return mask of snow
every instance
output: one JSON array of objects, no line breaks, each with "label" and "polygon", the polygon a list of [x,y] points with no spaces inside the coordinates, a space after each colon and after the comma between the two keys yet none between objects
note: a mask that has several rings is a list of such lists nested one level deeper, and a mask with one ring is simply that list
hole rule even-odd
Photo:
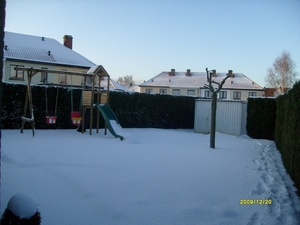
[{"label": "snow", "polygon": [[[36,130],[36,136],[32,137],[31,131],[26,129],[22,135],[18,130],[3,130],[2,143],[1,215],[10,198],[16,193],[28,193],[34,197],[39,205],[43,225],[64,224],[64,225],[89,224],[123,225],[178,224],[248,224],[290,225],[299,224],[300,203],[290,178],[283,167],[280,155],[276,149],[273,141],[252,139],[245,135],[238,137],[217,133],[216,138],[216,149],[209,148],[209,135],[197,134],[192,130],[130,129],[122,128],[122,132],[130,133],[138,143],[125,142],[115,138],[109,133],[105,136],[102,129],[98,134],[93,130],[93,135],[79,133],[74,130]],[[272,200],[272,204],[240,204],[241,200]]]},{"label": "snow", "polygon": [[13,214],[21,219],[30,219],[38,210],[38,206],[34,199],[30,196],[26,194],[20,193],[18,193],[13,196],[12,196],[7,205],[7,207]]},{"label": "snow", "polygon": [[[204,85],[207,84],[207,76],[206,72],[192,72],[192,76],[186,76],[186,72],[176,72],[175,76],[170,76],[168,71],[164,71],[140,85],[142,87],[148,87],[146,86],[153,87],[160,86],[177,88],[179,87],[184,88],[182,87],[189,88],[199,88],[199,87],[203,88]],[[242,73],[234,73],[234,77],[231,77],[227,79],[222,88],[244,89],[249,90],[247,89],[254,90],[262,90],[262,87],[257,84]],[[217,76],[212,78],[213,80],[220,83],[226,76],[227,78],[227,73],[221,72],[222,73],[217,72]],[[214,83],[213,86],[217,86]]]},{"label": "snow", "polygon": [[110,123],[116,134],[117,134],[123,137],[125,141],[132,143],[138,143],[138,141],[134,139],[134,137],[130,134],[124,131],[124,130],[120,125],[120,124],[116,123],[118,122],[114,120],[110,120]]},{"label": "snow", "polygon": [[42,37],[17,33],[5,31],[4,43],[7,47],[7,50],[4,50],[4,58],[16,59],[21,60],[26,60],[38,62],[44,62],[58,64],[66,64],[75,66],[79,66],[90,67],[96,65],[86,58],[73,50],[66,47],[55,39],[44,37],[44,40]]}]

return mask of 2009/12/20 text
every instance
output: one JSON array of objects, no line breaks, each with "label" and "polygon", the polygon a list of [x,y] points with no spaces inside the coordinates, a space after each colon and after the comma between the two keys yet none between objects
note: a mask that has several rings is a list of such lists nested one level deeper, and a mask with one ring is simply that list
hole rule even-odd
[{"label": "2009/12/20 text", "polygon": [[272,200],[270,199],[241,199],[240,202],[240,204],[245,205],[259,204],[262,205],[268,205],[272,204]]}]

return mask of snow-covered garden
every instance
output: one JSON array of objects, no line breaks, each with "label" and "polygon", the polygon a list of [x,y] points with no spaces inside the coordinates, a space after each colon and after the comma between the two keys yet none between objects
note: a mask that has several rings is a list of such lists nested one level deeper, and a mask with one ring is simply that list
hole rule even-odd
[{"label": "snow-covered garden", "polygon": [[93,130],[93,135],[79,133],[74,130],[37,130],[34,138],[30,129],[21,134],[18,130],[2,130],[1,216],[4,211],[10,198],[17,193],[24,193],[34,198],[41,214],[43,225],[62,224],[66,225],[83,224],[96,225],[101,224],[110,225],[185,224],[246,224],[294,225],[299,223],[300,202],[291,180],[285,171],[280,156],[273,141],[252,139],[246,136],[239,137],[216,133],[216,149],[209,148],[209,135],[197,134],[190,130],[138,129],[122,129],[129,134],[124,142],[116,139],[109,133],[105,136],[102,129],[98,134]]}]

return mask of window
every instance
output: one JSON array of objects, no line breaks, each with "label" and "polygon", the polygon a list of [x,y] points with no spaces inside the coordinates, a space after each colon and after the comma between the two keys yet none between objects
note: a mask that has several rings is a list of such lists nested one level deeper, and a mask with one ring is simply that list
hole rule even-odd
[{"label": "window", "polygon": [[188,90],[187,93],[188,96],[195,96],[195,90]]},{"label": "window", "polygon": [[180,89],[173,89],[172,92],[173,95],[180,95]]},{"label": "window", "polygon": [[146,89],[146,93],[149,94],[151,94],[153,91],[153,89]]},{"label": "window", "polygon": [[241,92],[235,92],[237,91],[233,92],[233,99],[238,100],[242,99],[241,98]]},{"label": "window", "polygon": [[13,68],[18,67],[23,67],[25,66],[17,65],[11,65],[10,70],[10,79],[15,80],[24,80],[24,71],[16,70]]},{"label": "window", "polygon": [[209,98],[213,97],[212,96],[212,95],[211,91],[207,90],[205,90],[205,94],[204,97]]},{"label": "window", "polygon": [[[48,73],[46,72],[41,72],[41,82],[47,83],[48,81]],[[47,69],[49,68],[42,67],[42,69]]]},{"label": "window", "polygon": [[219,98],[222,99],[227,99],[227,91],[220,91],[219,94]]},{"label": "window", "polygon": [[249,96],[248,94],[249,97],[254,96],[252,97],[256,96],[256,92],[249,92]]},{"label": "window", "polygon": [[[59,83],[67,84],[67,75],[65,74],[59,74]],[[68,71],[66,70],[61,70],[64,71]]]},{"label": "window", "polygon": [[160,89],[160,92],[158,93],[163,94],[167,94],[167,89]]}]

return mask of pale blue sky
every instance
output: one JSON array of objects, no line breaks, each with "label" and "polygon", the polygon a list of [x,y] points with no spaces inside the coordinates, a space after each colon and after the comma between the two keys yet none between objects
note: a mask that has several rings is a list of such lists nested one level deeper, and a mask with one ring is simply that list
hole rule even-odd
[{"label": "pale blue sky", "polygon": [[178,71],[185,71],[189,69],[196,72],[204,72],[206,67],[222,72],[226,72],[230,69],[244,74],[262,86],[265,86],[265,78],[267,71],[274,61],[284,50],[290,52],[292,58],[296,64],[296,70],[300,73],[300,0],[165,0],[25,0],[6,0],[6,31],[53,38],[62,43],[64,34],[73,35],[73,49],[95,63],[104,66],[112,78],[116,79],[121,76],[132,75],[137,82],[150,79],[163,71],[167,71],[174,67]]}]

